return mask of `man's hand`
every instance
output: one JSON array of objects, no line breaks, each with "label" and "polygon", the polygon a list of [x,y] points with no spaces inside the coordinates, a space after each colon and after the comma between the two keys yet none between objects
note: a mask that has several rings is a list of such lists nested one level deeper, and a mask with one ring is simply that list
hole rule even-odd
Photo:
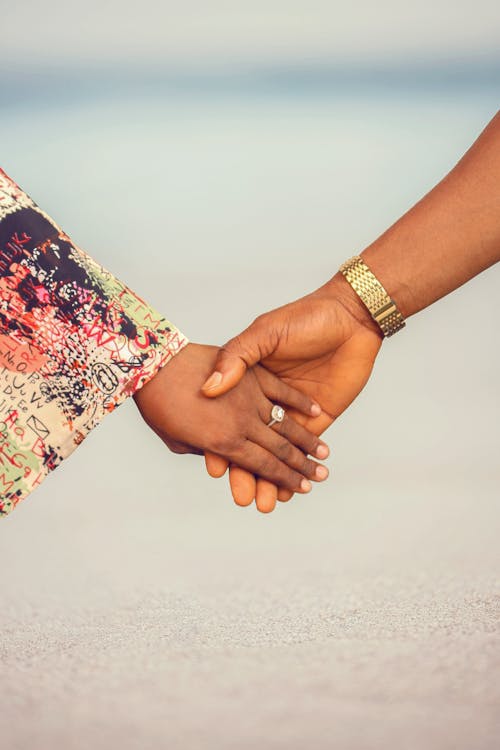
[{"label": "man's hand", "polygon": [[[476,275],[500,260],[500,113],[497,113],[473,145],[450,173],[363,252],[363,259],[397,304],[404,318],[411,316],[457,288]],[[366,383],[380,347],[381,335],[362,303],[338,273],[333,279],[315,293],[257,319],[252,326],[225,346],[218,358],[216,371],[203,388],[206,395],[217,396],[233,386],[247,367],[260,361],[284,380],[314,396],[330,417],[321,417],[315,422],[307,421],[308,426],[319,432],[348,406]],[[243,504],[250,502],[255,494],[255,481],[233,469],[231,478],[234,495]],[[270,509],[275,501],[275,490],[265,485],[265,491],[257,489],[257,502]],[[221,462],[209,456],[206,463],[210,474],[220,474],[225,468]],[[279,496],[284,499],[290,495],[286,493]]]},{"label": "man's hand", "polygon": [[328,455],[328,447],[314,435],[287,415],[281,423],[281,435],[267,425],[275,402],[293,407],[299,413],[312,415],[322,412],[317,404],[307,395],[297,391],[262,368],[255,368],[245,373],[235,388],[217,400],[206,399],[201,392],[201,386],[214,367],[218,349],[215,347],[189,344],[134,395],[138,408],[147,423],[173,451],[198,453],[211,452],[223,458],[225,463],[232,462],[247,470],[293,491],[304,493],[311,490],[310,480],[321,481],[328,476],[327,468],[306,457],[310,454],[321,459]]},{"label": "man's hand", "polygon": [[[292,414],[294,418],[319,435],[345,410],[361,391],[369,377],[383,338],[380,331],[361,302],[342,277],[337,276],[317,291],[295,302],[260,316],[252,325],[220,349],[214,371],[203,387],[203,393],[210,398],[218,397],[232,388],[250,367],[260,362],[284,382],[310,396],[322,407],[323,414],[317,417]],[[236,466],[231,466],[230,479],[233,496],[238,505],[249,505],[255,497],[259,511],[268,512],[274,508],[277,500],[286,501],[293,495],[288,489],[259,480]],[[207,470],[213,476],[222,476],[228,464],[208,452],[206,456]]]}]

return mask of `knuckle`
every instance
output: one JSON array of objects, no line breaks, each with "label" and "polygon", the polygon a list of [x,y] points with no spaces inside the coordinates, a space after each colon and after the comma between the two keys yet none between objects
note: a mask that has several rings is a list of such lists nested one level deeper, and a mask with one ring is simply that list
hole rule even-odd
[{"label": "knuckle", "polygon": [[287,469],[284,473],[284,475],[280,481],[280,485],[285,487],[288,489],[295,489],[299,486],[301,478],[299,474],[295,470]]},{"label": "knuckle", "polygon": [[301,466],[300,471],[305,475],[310,476],[314,474],[316,466],[316,464],[305,456],[304,456],[302,468]]},{"label": "knuckle", "polygon": [[260,459],[258,466],[258,473],[264,476],[269,476],[270,474],[275,473],[275,463],[273,459],[268,457]]},{"label": "knuckle", "polygon": [[309,454],[314,454],[317,450],[321,442],[315,437],[311,435],[307,437],[304,441],[304,446]]},{"label": "knuckle", "polygon": [[305,454],[301,451],[299,451],[300,455],[296,463],[295,467],[297,471],[304,475],[308,474],[311,470],[311,466],[313,462],[309,460]]},{"label": "knuckle", "polygon": [[252,349],[253,337],[247,334],[247,335],[240,334],[233,338],[222,347],[220,351],[226,356],[239,358],[246,364],[252,363],[254,358]]},{"label": "knuckle", "polygon": [[295,451],[292,445],[286,440],[282,440],[277,446],[276,451],[276,455],[283,461],[287,462],[293,458]]},{"label": "knuckle", "polygon": [[250,327],[251,328],[266,328],[269,315],[269,313],[263,313],[254,318],[254,319]]},{"label": "knuckle", "polygon": [[255,349],[259,352],[260,358],[273,351],[277,346],[279,338],[279,332],[277,328],[273,313],[268,312],[260,315],[254,319],[251,325],[247,330],[251,333]]},{"label": "knuckle", "polygon": [[241,336],[236,336],[225,344],[220,347],[219,351],[223,354],[229,356],[235,356],[239,355],[241,348],[242,343]]},{"label": "knuckle", "polygon": [[309,413],[313,404],[313,403],[312,399],[307,396],[303,394],[301,394],[298,401],[297,405],[302,411],[307,412]]},{"label": "knuckle", "polygon": [[309,397],[292,386],[285,383],[284,386],[286,390],[287,396],[298,406],[302,406],[309,403]]},{"label": "knuckle", "polygon": [[312,453],[316,450],[319,444],[319,439],[314,435],[304,428],[298,430],[296,437],[297,439],[297,443],[307,454]]}]

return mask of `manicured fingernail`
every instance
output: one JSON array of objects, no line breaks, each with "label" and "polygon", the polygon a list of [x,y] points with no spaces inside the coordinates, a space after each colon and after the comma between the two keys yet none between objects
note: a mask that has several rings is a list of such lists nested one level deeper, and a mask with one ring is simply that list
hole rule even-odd
[{"label": "manicured fingernail", "polygon": [[221,384],[223,378],[222,373],[216,371],[208,378],[203,387],[205,390],[209,390],[218,386]]},{"label": "manicured fingernail", "polygon": [[306,479],[302,479],[301,482],[300,487],[303,492],[310,492],[310,491],[312,487],[311,483]]},{"label": "manicured fingernail", "polygon": [[322,411],[321,407],[318,404],[314,403],[311,407],[310,411],[311,415],[316,417],[321,415]]},{"label": "manicured fingernail", "polygon": [[325,459],[329,456],[330,452],[329,447],[325,444],[320,444],[317,449],[315,453],[315,456],[320,459]]},{"label": "manicured fingernail", "polygon": [[315,477],[320,480],[324,480],[328,477],[329,473],[328,469],[324,466],[318,466],[315,471]]}]

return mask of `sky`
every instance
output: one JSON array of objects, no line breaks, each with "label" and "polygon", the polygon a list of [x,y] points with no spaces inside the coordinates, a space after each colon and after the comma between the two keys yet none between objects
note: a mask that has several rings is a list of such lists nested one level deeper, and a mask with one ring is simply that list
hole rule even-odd
[{"label": "sky", "polygon": [[2,69],[7,70],[36,66],[86,63],[98,66],[125,63],[188,67],[293,63],[362,64],[375,62],[386,64],[451,61],[485,61],[499,58],[500,6],[497,0],[423,0],[419,3],[390,0],[340,2],[336,0],[253,0],[246,2],[235,0],[141,0],[140,4],[119,0],[58,0],[11,2],[0,0],[0,24],[2,28]]}]

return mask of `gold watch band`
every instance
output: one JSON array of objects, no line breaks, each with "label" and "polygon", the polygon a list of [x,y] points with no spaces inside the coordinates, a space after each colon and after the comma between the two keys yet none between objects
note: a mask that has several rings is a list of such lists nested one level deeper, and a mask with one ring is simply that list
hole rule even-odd
[{"label": "gold watch band", "polygon": [[385,289],[368,267],[360,256],[355,256],[341,265],[340,271],[360,298],[383,333],[384,337],[390,337],[405,326],[405,321],[396,304],[390,297]]}]

